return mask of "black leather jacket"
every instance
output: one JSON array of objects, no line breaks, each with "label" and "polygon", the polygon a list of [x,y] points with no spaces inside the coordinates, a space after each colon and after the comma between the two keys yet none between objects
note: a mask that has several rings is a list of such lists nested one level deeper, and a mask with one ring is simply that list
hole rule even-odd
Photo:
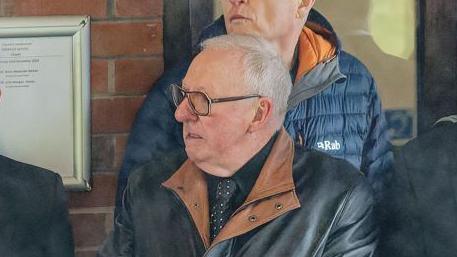
[{"label": "black leather jacket", "polygon": [[[331,158],[321,153],[307,152],[298,147],[294,149],[294,145],[286,132],[282,129],[268,157],[254,186],[243,205],[235,212],[212,243],[209,239],[209,217],[206,183],[203,173],[189,159],[180,167],[174,167],[172,153],[168,158],[151,162],[132,173],[124,197],[123,207],[116,220],[113,234],[107,240],[99,253],[100,256],[116,256],[219,257],[238,257],[338,256],[372,256],[377,242],[377,227],[374,220],[372,192],[365,180],[351,165],[344,161]],[[177,170],[168,180],[164,174]]]}]

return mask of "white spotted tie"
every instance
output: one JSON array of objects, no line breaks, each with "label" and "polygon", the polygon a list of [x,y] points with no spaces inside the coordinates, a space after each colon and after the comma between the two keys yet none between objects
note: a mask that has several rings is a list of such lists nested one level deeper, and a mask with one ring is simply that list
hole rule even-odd
[{"label": "white spotted tie", "polygon": [[220,180],[217,186],[216,195],[216,199],[214,204],[211,209],[210,220],[210,232],[211,240],[213,240],[224,226],[228,219],[231,214],[228,210],[230,206],[230,201],[236,190],[236,184],[233,179],[227,178],[223,178],[225,179]]}]

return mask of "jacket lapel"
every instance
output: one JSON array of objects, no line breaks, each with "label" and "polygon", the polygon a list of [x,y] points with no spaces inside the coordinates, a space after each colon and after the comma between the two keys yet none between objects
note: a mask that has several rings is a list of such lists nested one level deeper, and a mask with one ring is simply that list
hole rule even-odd
[{"label": "jacket lapel", "polygon": [[280,132],[253,188],[242,206],[237,209],[212,243],[214,245],[220,242],[240,235],[250,231],[292,210],[299,208],[300,204],[297,196],[295,192],[295,187],[292,174],[292,165],[294,154],[294,146],[290,138],[283,127]]},{"label": "jacket lapel", "polygon": [[[236,210],[225,226],[211,244],[214,245],[220,242],[240,235],[250,231],[292,210],[299,208],[300,204],[297,196],[295,192],[295,187],[292,174],[292,165],[294,154],[294,147],[291,139],[288,135],[284,128],[282,128],[264,165],[256,182],[247,198],[241,207]],[[191,161],[187,160],[175,173],[172,177],[163,183],[162,185],[176,192],[183,202],[189,211],[207,250],[210,246],[209,231],[209,208],[207,186],[203,172]]]},{"label": "jacket lapel", "polygon": [[186,160],[180,168],[175,172],[173,176],[166,181],[162,183],[162,185],[174,191],[181,199],[184,203],[190,214],[201,238],[206,248],[208,248],[210,244],[209,229],[209,209],[207,185],[203,172],[189,160]]}]

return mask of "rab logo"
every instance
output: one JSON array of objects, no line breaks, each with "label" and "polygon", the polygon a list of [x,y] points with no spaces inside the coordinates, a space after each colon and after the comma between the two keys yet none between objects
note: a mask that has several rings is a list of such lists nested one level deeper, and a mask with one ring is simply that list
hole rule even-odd
[{"label": "rab logo", "polygon": [[339,142],[336,139],[334,142],[328,141],[327,140],[322,142],[317,142],[317,148],[325,151],[334,150],[340,150],[341,146]]}]

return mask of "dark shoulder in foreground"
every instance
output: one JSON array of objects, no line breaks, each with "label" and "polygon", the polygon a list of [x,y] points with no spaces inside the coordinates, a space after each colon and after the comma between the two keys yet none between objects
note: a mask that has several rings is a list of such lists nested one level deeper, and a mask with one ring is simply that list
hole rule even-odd
[{"label": "dark shoulder in foreground", "polygon": [[456,151],[457,133],[457,123],[453,124],[448,124],[436,127],[427,132],[420,136],[412,140],[405,145],[402,150],[404,152],[413,152],[420,155],[429,156],[430,154],[439,153],[435,151],[439,149],[448,150],[452,150]]},{"label": "dark shoulder in foreground", "polygon": [[0,155],[0,174],[2,178],[3,183],[7,182],[15,183],[15,181],[20,181],[22,187],[23,186],[43,187],[45,188],[54,183],[59,175],[49,170],[32,165],[24,163],[8,158],[4,156]]},{"label": "dark shoulder in foreground", "polygon": [[448,125],[436,127],[414,139],[409,142],[396,152],[397,165],[403,164],[409,170],[426,174],[436,177],[438,167],[450,167],[457,164],[457,150],[456,146],[457,138],[457,123]]}]

